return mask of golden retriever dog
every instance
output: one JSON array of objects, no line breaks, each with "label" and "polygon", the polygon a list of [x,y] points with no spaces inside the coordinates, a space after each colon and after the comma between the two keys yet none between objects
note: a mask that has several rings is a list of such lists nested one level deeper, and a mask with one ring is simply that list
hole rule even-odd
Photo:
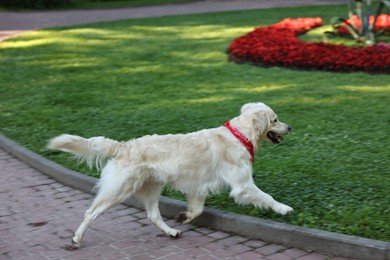
[{"label": "golden retriever dog", "polygon": [[226,187],[231,188],[230,196],[234,198],[236,203],[243,204],[252,204],[256,207],[272,210],[283,215],[294,210],[290,207],[278,202],[271,196],[261,190],[254,184],[252,176],[252,164],[254,160],[254,153],[259,149],[261,142],[267,140],[273,143],[279,143],[291,130],[290,126],[281,122],[271,108],[262,103],[249,103],[242,106],[240,115],[230,120],[222,126],[186,134],[150,135],[124,142],[117,141],[103,137],[94,137],[87,139],[78,136],[65,134],[56,137],[49,142],[48,148],[72,153],[82,160],[86,161],[91,168],[94,164],[99,168],[104,164],[97,187],[98,192],[79,227],[72,238],[72,242],[75,248],[79,248],[84,234],[93,221],[101,214],[130,196],[136,196],[144,203],[148,218],[153,223],[166,234],[177,239],[181,234],[180,230],[170,228],[163,220],[160,214],[158,205],[160,193],[164,185],[168,185],[186,195],[188,203],[187,211],[179,213],[176,220],[181,223],[189,222],[201,214],[204,208],[205,199],[208,194],[221,191]]}]

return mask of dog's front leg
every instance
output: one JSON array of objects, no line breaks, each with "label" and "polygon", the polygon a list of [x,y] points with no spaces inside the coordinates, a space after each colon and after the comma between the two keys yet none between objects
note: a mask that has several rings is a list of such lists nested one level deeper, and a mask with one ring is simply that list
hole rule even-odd
[{"label": "dog's front leg", "polygon": [[182,224],[184,223],[188,223],[189,222],[198,216],[203,212],[205,200],[206,199],[204,196],[192,195],[187,195],[188,208],[187,211],[181,212],[176,217],[176,221]]},{"label": "dog's front leg", "polygon": [[290,207],[277,201],[270,195],[262,191],[256,186],[253,184],[249,184],[239,189],[233,189],[230,194],[233,198],[234,197],[236,202],[240,204],[252,204],[256,207],[267,209],[270,208],[277,213],[284,215],[294,210]]},{"label": "dog's front leg", "polygon": [[256,207],[267,209],[270,208],[277,213],[284,215],[294,210],[292,208],[273,199],[273,197],[259,189],[253,182],[251,171],[252,170],[244,171],[237,169],[237,171],[232,171],[227,174],[228,178],[226,180],[230,185],[232,189],[230,194],[231,198],[232,196],[238,204],[252,204]]}]

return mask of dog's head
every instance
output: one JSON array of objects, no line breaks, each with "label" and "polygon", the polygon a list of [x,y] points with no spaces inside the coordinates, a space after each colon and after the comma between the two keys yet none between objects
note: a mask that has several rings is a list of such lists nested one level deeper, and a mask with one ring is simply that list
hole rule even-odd
[{"label": "dog's head", "polygon": [[241,109],[241,113],[240,117],[243,117],[247,123],[247,125],[255,130],[257,137],[256,139],[260,141],[266,140],[272,143],[278,143],[283,140],[283,136],[289,133],[292,129],[289,125],[284,123],[279,120],[277,116],[272,109],[263,103],[249,103],[244,105]]}]

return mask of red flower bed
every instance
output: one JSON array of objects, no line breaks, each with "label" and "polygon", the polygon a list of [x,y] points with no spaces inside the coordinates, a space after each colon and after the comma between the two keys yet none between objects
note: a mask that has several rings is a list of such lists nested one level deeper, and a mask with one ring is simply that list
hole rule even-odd
[{"label": "red flower bed", "polygon": [[[377,18],[377,20],[375,24],[374,32],[378,31],[379,30],[385,30],[386,33],[390,33],[390,15],[384,14],[380,14]],[[361,22],[357,15],[353,15],[351,19],[349,19],[345,22],[344,22],[342,27],[338,28],[338,32],[344,34],[349,34],[349,31],[343,26],[346,26],[347,24],[348,23],[356,26],[357,29],[360,30]],[[369,23],[371,25],[374,21],[374,16],[370,16]]]},{"label": "red flower bed", "polygon": [[376,73],[390,73],[390,49],[384,45],[378,45],[370,47],[347,47],[342,45],[319,43],[307,43],[298,39],[297,36],[306,32],[315,27],[322,25],[322,18],[305,18],[291,19],[287,18],[278,23],[265,27],[260,27],[251,32],[232,41],[228,50],[230,60],[240,63],[247,62],[253,63],[257,65],[274,66],[280,66],[303,69],[311,69],[348,72],[361,71]]}]

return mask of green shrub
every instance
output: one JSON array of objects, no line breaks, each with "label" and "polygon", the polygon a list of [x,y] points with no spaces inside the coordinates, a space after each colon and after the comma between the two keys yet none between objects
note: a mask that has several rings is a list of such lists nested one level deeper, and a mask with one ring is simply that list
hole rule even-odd
[{"label": "green shrub", "polygon": [[385,24],[385,28],[380,29],[376,31],[376,27],[378,20],[379,17],[382,13],[382,11],[387,9],[388,14],[390,11],[390,1],[386,0],[383,0],[373,3],[378,5],[374,13],[372,7],[372,0],[348,0],[349,18],[348,20],[338,17],[334,17],[332,20],[332,25],[335,31],[331,31],[325,32],[325,36],[344,36],[340,33],[339,28],[343,29],[348,32],[354,38],[357,43],[362,43],[367,46],[371,46],[375,44],[375,38],[383,33],[388,30],[388,23],[386,18],[382,20]]},{"label": "green shrub", "polygon": [[70,0],[0,0],[0,6],[6,7],[10,7],[35,9],[44,9],[56,7],[70,2]]}]

